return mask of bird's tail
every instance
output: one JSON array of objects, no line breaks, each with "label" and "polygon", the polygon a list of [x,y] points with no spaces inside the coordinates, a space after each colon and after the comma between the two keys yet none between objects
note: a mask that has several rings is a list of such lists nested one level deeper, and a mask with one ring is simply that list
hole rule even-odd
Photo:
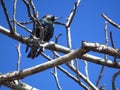
[{"label": "bird's tail", "polygon": [[31,48],[31,49],[27,57],[30,58],[34,59],[35,58],[38,51],[37,52],[37,48]]},{"label": "bird's tail", "polygon": [[[31,48],[31,49],[27,57],[30,58],[34,59],[34,58],[39,56],[44,50],[44,48],[42,46],[38,51],[38,48]],[[26,51],[28,51],[28,47],[29,48],[27,45]]]},{"label": "bird's tail", "polygon": [[28,47],[27,45],[25,53],[26,52],[27,54],[29,47],[29,45]]}]

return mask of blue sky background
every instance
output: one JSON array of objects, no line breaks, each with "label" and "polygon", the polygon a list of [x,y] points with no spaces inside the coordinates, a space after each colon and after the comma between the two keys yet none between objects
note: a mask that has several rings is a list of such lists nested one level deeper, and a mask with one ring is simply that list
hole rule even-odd
[{"label": "blue sky background", "polygon": [[[82,40],[92,42],[97,42],[103,44],[105,44],[104,25],[105,20],[101,17],[101,13],[105,13],[106,15],[117,23],[120,24],[120,0],[92,0],[94,1],[88,0],[81,0],[81,2],[78,8],[74,19],[71,25],[72,46],[73,49],[77,49],[81,46],[81,42]],[[39,18],[47,14],[52,14],[59,17],[63,17],[62,18],[61,20],[58,21],[62,22],[66,22],[65,18],[67,18],[70,12],[73,7],[74,3],[77,0],[53,0],[33,0],[37,9],[39,13]],[[17,68],[17,57],[18,59],[16,47],[18,43],[18,42],[5,36],[1,34],[0,35],[0,42],[1,40],[0,49],[0,58],[1,62],[0,65],[0,72],[5,73],[12,71],[15,71]],[[57,90],[56,84],[54,78],[50,72],[54,70],[53,69],[49,69],[49,70],[44,71],[25,78],[24,77],[23,81],[41,90],[49,90],[49,89],[53,90]],[[27,54],[25,52],[26,45],[22,44],[21,47],[22,58],[21,59],[21,69],[24,69],[29,67],[34,66],[47,61],[47,60],[40,56],[34,60],[30,59],[27,58]],[[60,83],[61,86],[63,90],[82,90],[80,86],[73,81],[72,79],[68,78],[65,74],[58,70],[58,76]],[[100,85],[106,84],[106,90],[111,90],[111,82],[113,74],[117,71],[119,70],[106,67],[104,73],[104,75],[101,81]],[[29,18],[27,14],[27,10],[22,0],[18,0],[17,7],[17,20],[20,21],[29,21]],[[95,84],[100,70],[101,66],[90,62],[88,63],[89,71],[89,76],[91,81]],[[61,33],[63,34],[59,40],[59,44],[67,47],[66,38],[66,31],[64,27],[59,25],[55,25],[55,31],[54,36],[56,36]],[[120,31],[114,27],[112,25],[108,24],[108,32],[112,31],[113,33],[113,37],[114,43],[116,48],[120,49],[120,41],[119,37],[120,35]],[[8,26],[0,3],[0,13],[1,11],[0,18],[0,25],[5,27],[8,28]],[[13,10],[12,12],[13,6],[13,1],[4,0],[7,6],[8,12],[11,18],[12,18]],[[29,33],[19,27],[17,27],[17,32],[23,35],[24,36],[29,36]],[[84,73],[84,65],[83,61],[79,60],[79,68],[82,73]],[[117,88],[120,89],[120,85],[117,83],[120,83],[120,76],[119,76],[116,81]],[[104,57],[104,55],[91,52],[90,51],[91,54],[99,56]],[[11,90],[3,86],[1,86],[0,90]],[[52,57],[54,57],[53,56],[47,49],[45,52]],[[32,25],[26,25],[31,29],[32,29]],[[54,37],[50,41],[55,41]],[[109,46],[111,46],[110,41],[109,39]],[[110,57],[108,58],[114,60],[112,59],[114,58]],[[65,65],[61,65],[66,68]]]}]

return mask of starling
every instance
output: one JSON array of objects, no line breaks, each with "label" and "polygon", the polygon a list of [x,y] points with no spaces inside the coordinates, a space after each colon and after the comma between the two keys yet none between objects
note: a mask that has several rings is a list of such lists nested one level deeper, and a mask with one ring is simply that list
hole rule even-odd
[{"label": "starling", "polygon": [[[33,30],[31,34],[30,38],[32,38],[32,35],[38,38],[40,40],[38,41],[48,42],[49,42],[49,41],[52,37],[54,33],[54,21],[58,19],[59,19],[59,18],[52,15],[45,15],[45,17],[44,15],[40,21],[39,22],[41,23],[35,22],[33,24]],[[27,57],[30,58],[34,59],[34,58],[38,56],[41,51],[43,51],[43,48],[40,48],[40,49],[37,47],[31,47],[31,49]],[[29,46],[26,47],[26,52],[28,52],[28,50]]]}]

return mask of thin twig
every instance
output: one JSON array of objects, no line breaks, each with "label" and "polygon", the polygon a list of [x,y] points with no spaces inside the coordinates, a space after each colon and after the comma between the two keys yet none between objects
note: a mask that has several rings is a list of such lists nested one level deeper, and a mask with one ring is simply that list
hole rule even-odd
[{"label": "thin twig", "polygon": [[[23,25],[25,25],[33,23],[33,21],[24,21],[26,22],[16,21],[19,23]],[[10,20],[10,22],[14,22],[14,20]]]},{"label": "thin twig", "polygon": [[[105,21],[105,28],[104,26],[105,38],[106,46],[108,46],[108,22]],[[97,80],[96,85],[98,88],[101,78],[102,78],[105,66],[103,64],[102,67]],[[107,54],[105,54],[104,56],[105,62],[107,59]]]},{"label": "thin twig", "polygon": [[[112,32],[110,30],[110,38],[112,47],[115,48],[113,38]],[[116,59],[118,58],[114,57],[114,62],[117,63],[117,60]]]},{"label": "thin twig", "polygon": [[61,86],[60,85],[57,73],[57,69],[58,68],[54,67],[54,72],[51,72],[55,79],[58,90],[62,90]]},{"label": "thin twig", "polygon": [[112,78],[112,90],[118,90],[115,85],[115,81],[118,75],[120,75],[120,70],[114,74]]},{"label": "thin twig", "polygon": [[33,15],[31,13],[30,9],[30,5],[28,1],[24,0],[23,1],[25,4],[27,8],[29,19],[30,17],[30,20],[34,21],[35,19]]},{"label": "thin twig", "polygon": [[[78,2],[75,2],[74,6],[69,15],[67,19],[66,26],[65,24],[66,30],[67,42],[68,48],[70,48],[71,50],[72,46],[71,37],[70,26],[76,13],[77,8],[80,2],[80,0],[76,1]],[[74,65],[74,62],[72,61],[69,63],[72,65]]]},{"label": "thin twig", "polygon": [[102,14],[101,14],[104,19],[117,28],[120,29],[120,25],[119,25],[106,16],[103,12]]},{"label": "thin twig", "polygon": [[88,63],[85,59],[84,61],[85,67],[85,73],[88,80],[89,80],[89,76],[88,69]]},{"label": "thin twig", "polygon": [[55,43],[58,44],[58,39],[61,38],[59,37],[63,35],[61,34],[57,35],[59,36],[55,36]]},{"label": "thin twig", "polygon": [[3,8],[4,13],[6,17],[8,25],[9,25],[9,30],[10,28],[11,33],[13,33],[13,30],[12,25],[11,25],[9,16],[5,5],[4,0],[0,0],[1,2],[1,4]]},{"label": "thin twig", "polygon": [[112,47],[115,48],[113,38],[112,31],[110,31],[110,38]]},{"label": "thin twig", "polygon": [[[69,77],[79,84],[81,86],[86,90],[90,90],[89,89],[84,83],[80,82],[80,80],[71,74],[66,70],[59,65],[56,67],[59,69]],[[41,55],[46,58],[46,59],[51,61],[53,59],[51,58],[47,55],[44,53],[41,54]]]},{"label": "thin twig", "polygon": [[25,26],[16,21],[16,24],[23,28],[25,30],[30,33],[32,33],[32,30],[31,30]]},{"label": "thin twig", "polygon": [[[84,81],[94,90],[98,90],[96,86],[93,84],[92,83],[92,82],[85,77],[81,72],[77,71],[77,69],[73,66],[67,63],[66,64],[68,67],[69,68],[75,73],[77,73],[77,74],[82,80],[83,78],[83,82]],[[80,79],[77,78],[80,84],[82,83],[80,80]],[[61,57],[58,53],[57,55],[56,53],[57,57]],[[90,89],[85,89],[88,90]]]},{"label": "thin twig", "polygon": [[14,27],[13,25],[13,31],[16,32],[16,8],[17,0],[14,0],[13,13],[13,18],[14,24],[13,22]]},{"label": "thin twig", "polygon": [[77,77],[80,81],[80,78],[78,74],[79,70],[78,61],[76,58],[75,62],[76,60],[76,69],[77,73],[76,71]]},{"label": "thin twig", "polygon": [[76,13],[77,8],[81,0],[77,0],[79,1],[75,2],[73,9],[72,8],[70,15],[69,13],[69,17],[67,19],[66,26],[69,27],[70,27],[71,24]]},{"label": "thin twig", "polygon": [[34,17],[37,18],[38,16],[38,15],[37,11],[33,2],[33,0],[29,0],[30,5],[31,5]]},{"label": "thin twig", "polygon": [[[59,82],[57,71],[57,67],[55,65],[54,70],[54,72],[51,72],[53,75],[55,79],[58,90],[62,90],[62,89]],[[59,37],[63,34],[59,34],[58,36],[55,36],[55,42],[57,45]],[[55,51],[53,51],[54,57],[54,59],[57,58],[57,54],[56,56],[57,52]]]},{"label": "thin twig", "polygon": [[80,0],[76,1],[78,2],[75,2],[73,9],[72,9],[70,14],[69,15],[67,19],[66,25],[64,26],[66,26],[67,38],[68,42],[66,43],[68,43],[68,47],[71,48],[72,48],[71,43],[71,37],[70,30],[70,26],[76,13],[77,8],[80,2]]},{"label": "thin twig", "polygon": [[[32,20],[33,22],[37,22],[39,26],[40,25],[41,26],[40,20],[39,22],[38,15],[36,15],[37,14],[37,12],[33,3],[32,0],[31,0],[29,2],[25,0],[22,1],[25,3],[26,6],[28,11],[28,15],[31,21]],[[33,14],[31,13],[31,8],[32,8]],[[30,7],[31,6],[31,7]],[[34,14],[34,15],[33,15]]]},{"label": "thin twig", "polygon": [[64,26],[67,24],[59,22],[55,22],[53,23],[58,24]]},{"label": "thin twig", "polygon": [[17,71],[20,71],[20,67],[21,55],[20,46],[21,48],[21,43],[19,42],[17,46],[18,59],[17,66]]}]

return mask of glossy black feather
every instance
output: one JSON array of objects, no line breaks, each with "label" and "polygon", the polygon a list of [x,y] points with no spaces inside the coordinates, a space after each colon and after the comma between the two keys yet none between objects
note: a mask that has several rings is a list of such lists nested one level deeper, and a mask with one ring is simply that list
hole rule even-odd
[{"label": "glossy black feather", "polygon": [[[37,36],[35,37],[39,38],[39,41],[49,42],[49,41],[52,37],[54,33],[54,28],[53,24],[54,24],[55,17],[51,15],[47,15],[43,17],[40,21],[40,25],[41,24],[40,26],[37,22],[34,22],[33,26],[33,30],[32,35]],[[43,51],[43,48],[40,49],[36,47],[32,47],[27,57],[30,58],[32,58],[33,59],[39,55],[39,53]],[[26,47],[26,52],[28,52],[29,46]],[[29,37],[32,38],[32,36]]]}]

